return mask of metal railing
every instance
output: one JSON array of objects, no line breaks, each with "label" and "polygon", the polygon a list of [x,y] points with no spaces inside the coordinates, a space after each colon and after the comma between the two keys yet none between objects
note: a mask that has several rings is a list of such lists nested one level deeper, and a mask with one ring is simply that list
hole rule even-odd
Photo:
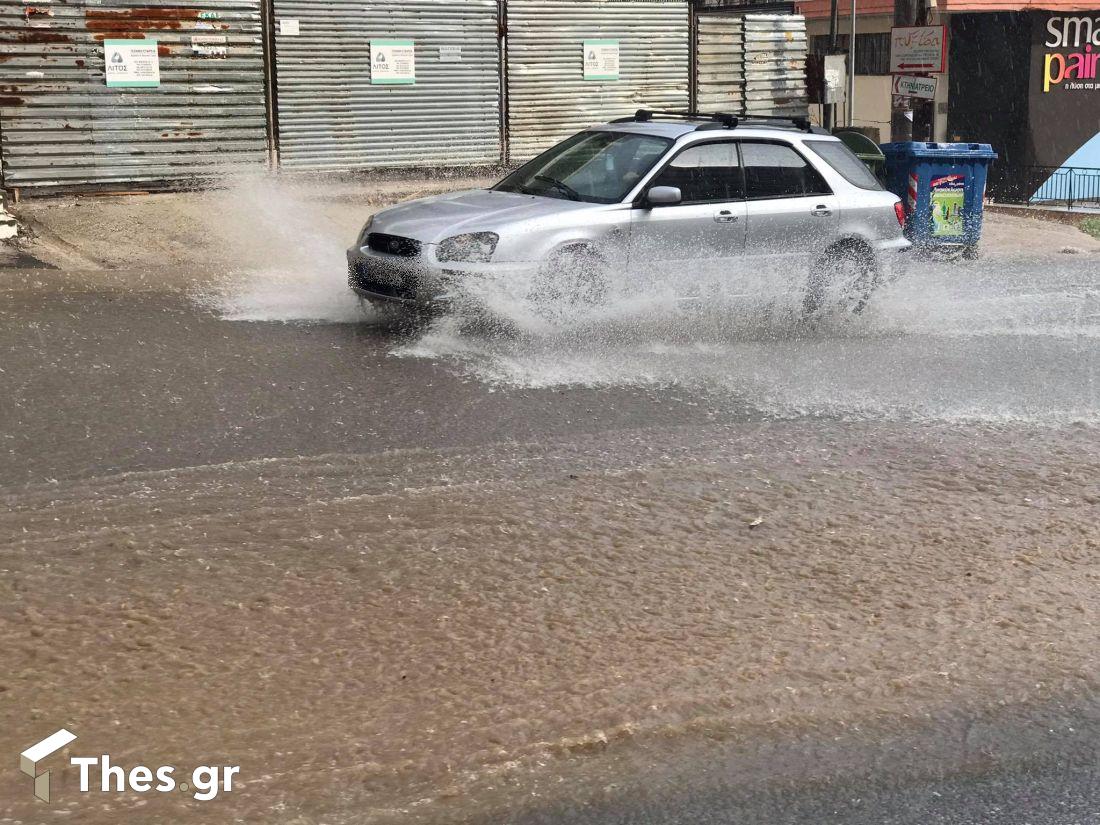
[{"label": "metal railing", "polygon": [[992,202],[1019,203],[1034,206],[1047,205],[1067,208],[1100,209],[1100,169],[1080,167],[1026,166],[996,165],[991,170],[987,193]]}]

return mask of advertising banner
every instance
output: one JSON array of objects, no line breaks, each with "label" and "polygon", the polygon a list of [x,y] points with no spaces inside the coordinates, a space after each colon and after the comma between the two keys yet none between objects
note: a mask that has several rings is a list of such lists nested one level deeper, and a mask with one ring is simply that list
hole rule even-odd
[{"label": "advertising banner", "polygon": [[110,87],[159,87],[160,83],[158,49],[156,40],[104,40],[105,73],[106,85]]},{"label": "advertising banner", "polygon": [[372,39],[370,43],[371,63],[371,85],[414,84],[416,79],[415,68],[415,46],[413,40]]},{"label": "advertising banner", "polygon": [[604,81],[616,81],[620,79],[620,49],[618,40],[584,40],[583,45],[583,75],[585,80]]},{"label": "advertising banner", "polygon": [[964,226],[963,219],[965,199],[965,176],[961,174],[951,174],[931,178],[932,237],[955,237],[964,235]]},{"label": "advertising banner", "polygon": [[1097,40],[1100,36],[1100,19],[1085,13],[1035,14],[1033,22],[1028,117],[1034,165],[1100,168],[1100,82],[1097,78],[1098,49]]}]

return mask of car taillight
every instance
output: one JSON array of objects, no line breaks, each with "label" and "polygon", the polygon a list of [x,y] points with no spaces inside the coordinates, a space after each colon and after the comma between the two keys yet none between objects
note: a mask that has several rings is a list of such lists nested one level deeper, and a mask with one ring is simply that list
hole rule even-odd
[{"label": "car taillight", "polygon": [[900,227],[904,227],[906,218],[904,205],[899,201],[894,204],[895,213]]}]

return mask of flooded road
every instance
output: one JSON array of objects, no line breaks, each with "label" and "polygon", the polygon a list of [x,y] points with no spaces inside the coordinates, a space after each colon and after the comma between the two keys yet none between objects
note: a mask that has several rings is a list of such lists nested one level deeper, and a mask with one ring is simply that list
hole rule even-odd
[{"label": "flooded road", "polygon": [[[240,789],[211,803],[153,795],[76,794],[74,770],[58,764],[62,807],[86,822],[198,822],[703,821],[726,810],[760,821],[823,821],[822,811],[849,810],[847,821],[931,822],[945,810],[902,805],[896,819],[863,818],[851,798],[950,797],[971,816],[992,788],[1028,790],[1028,776],[1077,777],[1030,822],[1088,821],[1095,762],[1100,564],[1100,276],[1091,257],[1069,255],[1051,261],[999,258],[958,268],[931,264],[885,291],[865,318],[811,329],[788,322],[782,307],[635,306],[590,323],[499,337],[447,318],[411,331],[356,317],[338,278],[293,284],[270,273],[214,282],[201,275],[38,273],[9,278],[0,317],[0,651],[0,738],[10,754],[63,725],[77,733],[82,747],[126,763],[240,763]],[[39,821],[21,774],[0,775],[0,821]]]},{"label": "flooded road", "polygon": [[1001,259],[966,265],[924,265],[880,294],[865,317],[808,329],[774,306],[655,303],[627,308],[586,323],[501,336],[446,317],[418,330],[400,329],[363,315],[338,275],[291,284],[287,275],[267,273],[213,281],[205,274],[158,279],[145,272],[14,277],[1,311],[5,426],[1,483],[268,457],[375,451],[403,447],[446,448],[650,426],[809,418],[1057,425],[1100,422],[1100,279],[1092,257],[1064,256],[1055,260]]}]

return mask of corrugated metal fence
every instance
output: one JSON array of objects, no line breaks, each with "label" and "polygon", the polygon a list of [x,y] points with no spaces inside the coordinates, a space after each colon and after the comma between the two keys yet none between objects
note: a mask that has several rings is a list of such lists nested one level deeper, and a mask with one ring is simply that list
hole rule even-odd
[{"label": "corrugated metal fence", "polygon": [[807,46],[805,18],[793,15],[746,15],[744,19],[745,33],[745,112],[756,114],[807,116],[808,112],[805,77],[805,62]]},{"label": "corrugated metal fence", "polygon": [[[266,117],[259,0],[207,0],[194,8],[155,0],[96,2],[88,0],[60,3],[49,0],[0,0],[0,149],[5,187],[51,187],[69,189],[85,185],[128,184],[188,179],[214,174],[227,164],[259,164],[266,160]],[[110,88],[104,83],[104,39],[155,39],[159,56],[160,86],[149,88]]]},{"label": "corrugated metal fence", "polygon": [[740,111],[744,105],[744,28],[742,15],[699,15],[696,24],[696,59],[695,74],[696,108],[700,111]]},{"label": "corrugated metal fence", "polygon": [[751,114],[804,116],[808,113],[805,76],[805,60],[807,43],[804,17],[791,15],[735,14],[699,14],[696,27],[696,58],[695,87],[697,108],[702,111],[711,110],[743,111]]},{"label": "corrugated metal fence", "polygon": [[[274,0],[276,21],[276,65],[280,162],[285,168],[330,169],[497,163],[501,155],[500,94],[500,53],[497,0],[396,0],[389,2],[354,0]],[[413,41],[415,60],[415,82],[387,85],[372,83],[371,40],[400,39]]]},{"label": "corrugated metal fence", "polygon": [[[272,0],[269,66],[274,74],[273,115],[267,111],[261,0],[209,0],[193,7],[153,0],[0,0],[0,139],[5,187],[70,188],[154,183],[209,177],[236,164],[263,164],[269,142],[277,137],[280,165],[289,169],[342,170],[385,167],[490,164],[502,161],[503,134],[508,136],[508,160],[522,161],[582,128],[642,109],[688,108],[692,50],[688,0]],[[697,107],[805,115],[805,22],[800,16],[701,13],[695,33]],[[106,86],[104,40],[155,40],[159,56],[160,84],[145,89]],[[372,57],[372,41],[399,41],[412,57],[402,78],[384,77]],[[600,71],[591,71],[592,43],[600,44]],[[267,135],[273,121],[278,135]]]},{"label": "corrugated metal fence", "polygon": [[[686,110],[689,102],[690,42],[688,3],[684,0],[667,0],[654,2],[603,0],[508,0],[507,47],[509,157],[514,160],[524,160],[586,126],[631,113],[640,108]],[[597,39],[618,40],[620,69],[618,81],[585,80],[583,68],[583,42]]]}]

